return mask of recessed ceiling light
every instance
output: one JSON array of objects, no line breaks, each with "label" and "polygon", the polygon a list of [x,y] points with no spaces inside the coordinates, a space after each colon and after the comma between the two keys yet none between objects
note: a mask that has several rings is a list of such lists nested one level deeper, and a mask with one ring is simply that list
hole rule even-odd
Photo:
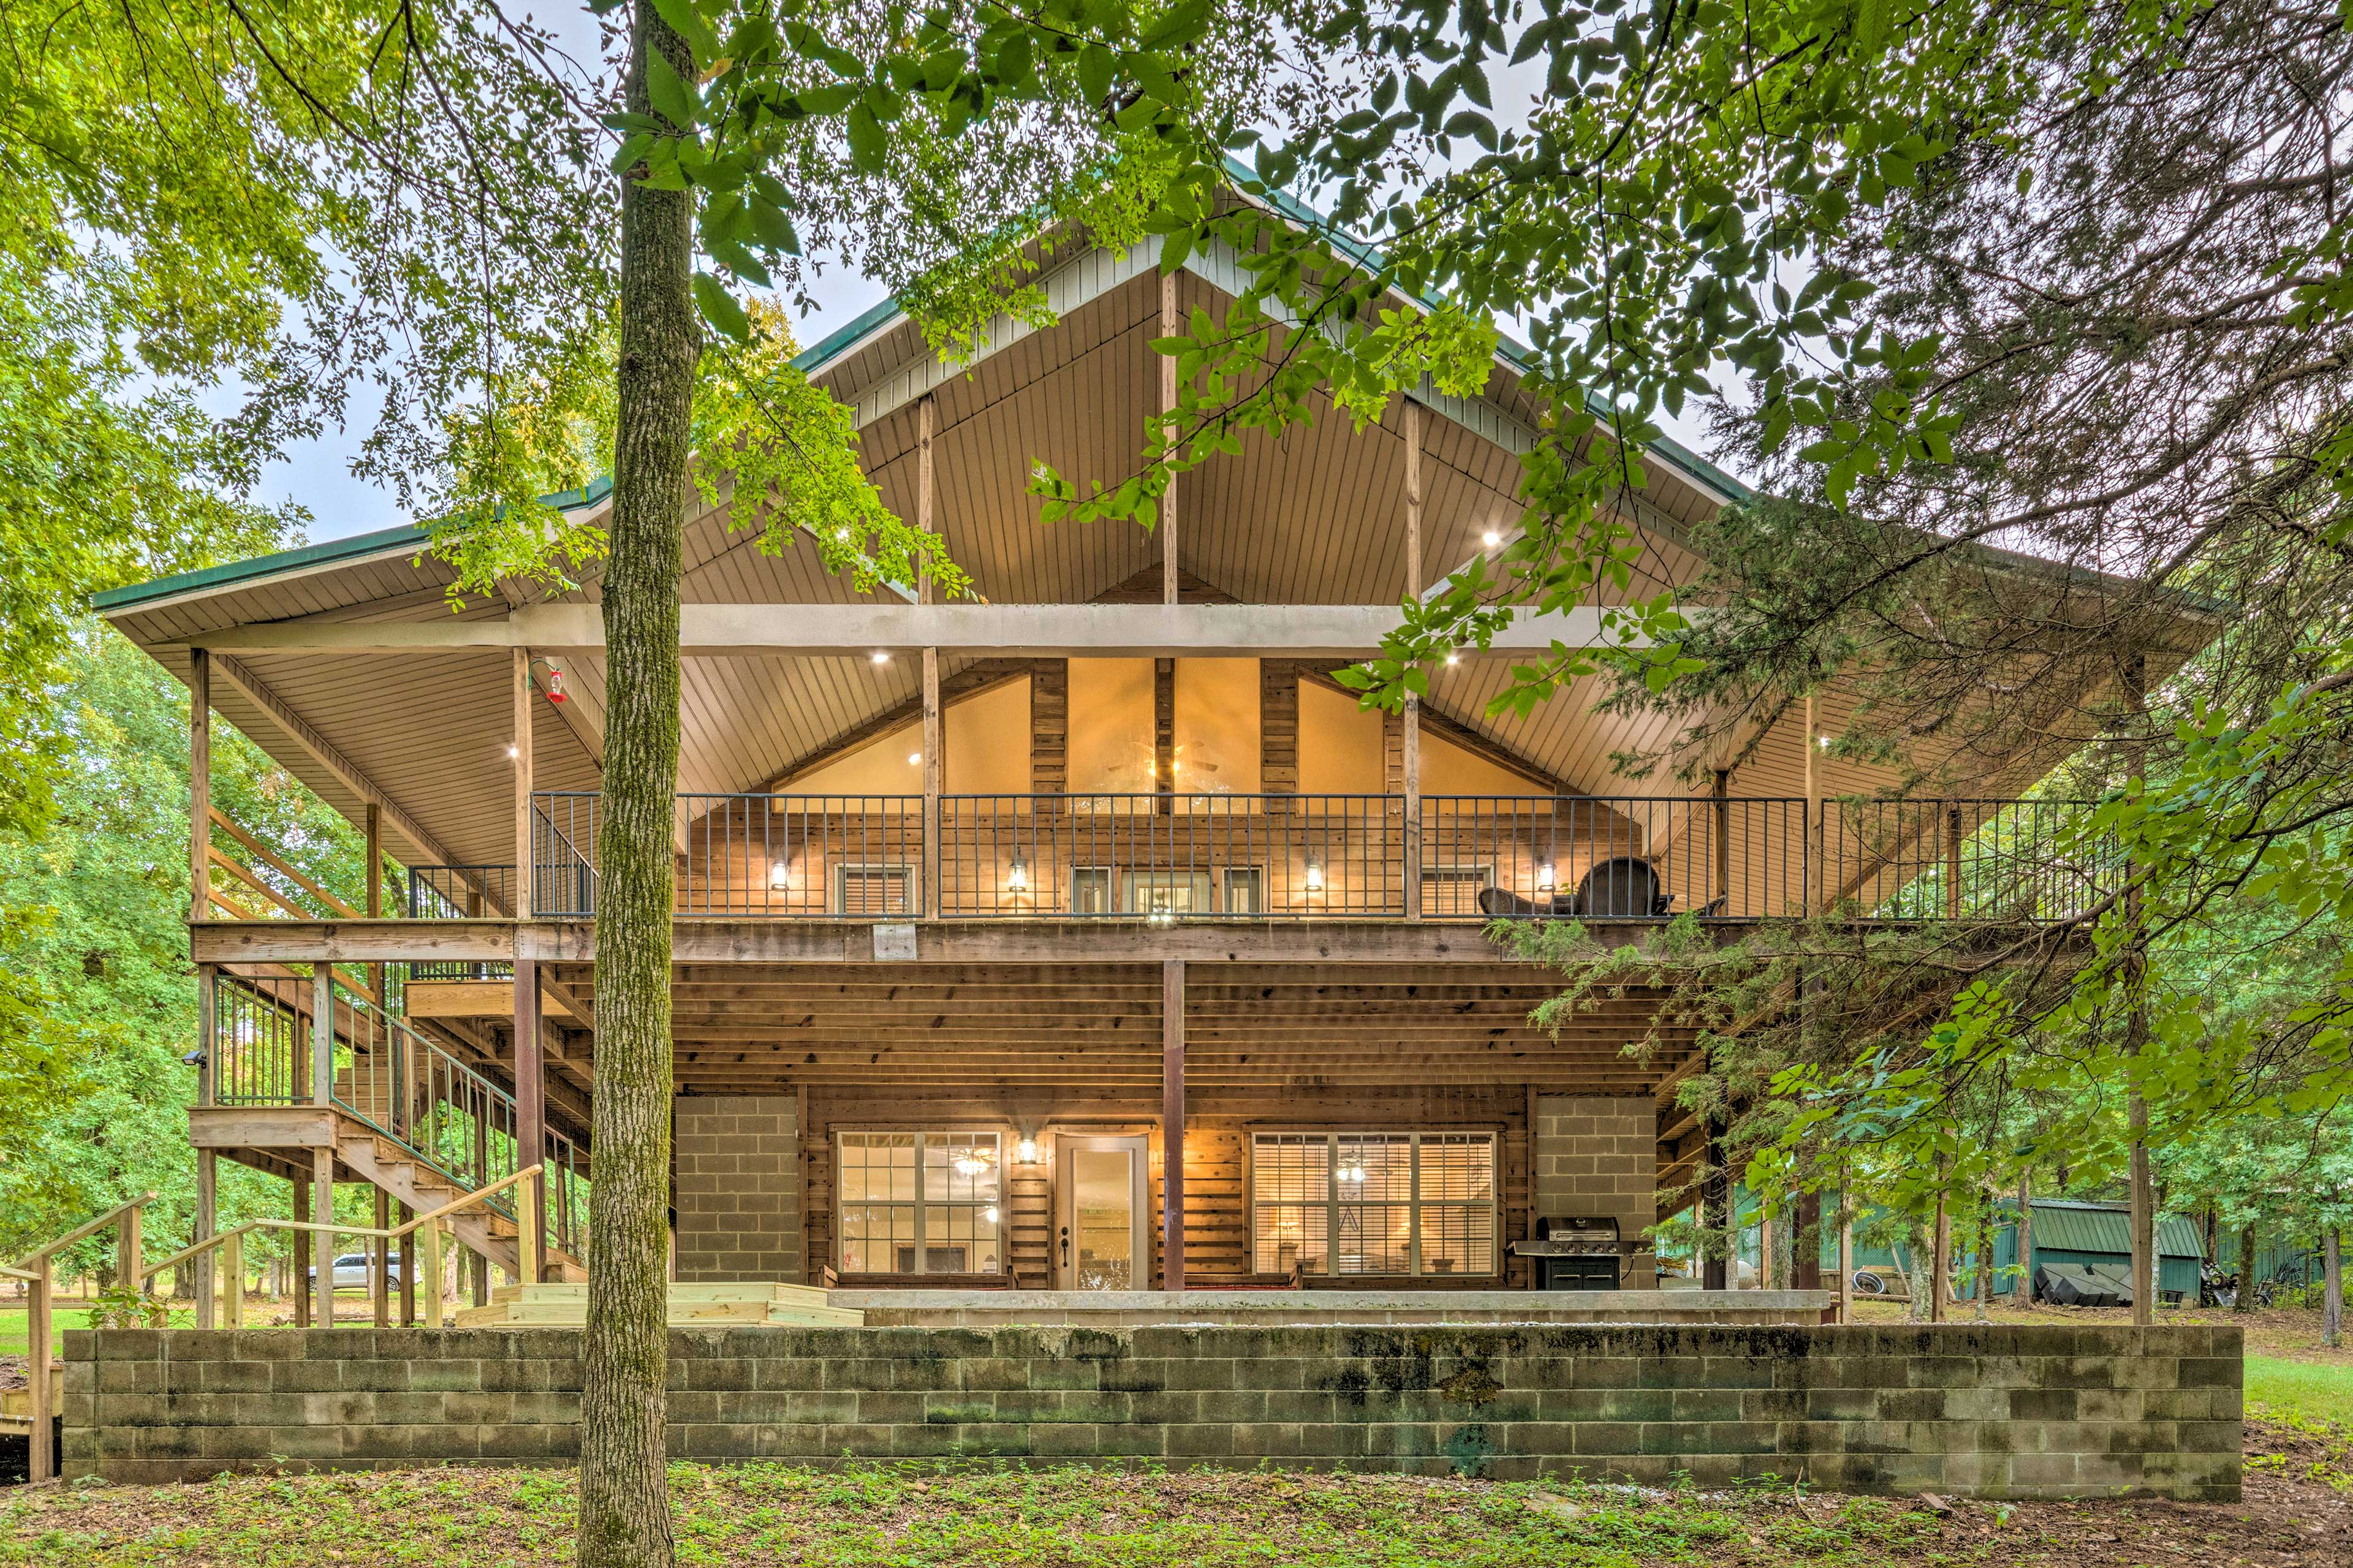
[{"label": "recessed ceiling light", "polygon": [[1500,532],[1490,529],[1482,534],[1482,543],[1490,549],[1498,546],[1502,542],[1502,536]]},{"label": "recessed ceiling light", "polygon": [[907,761],[910,765],[920,765],[923,760],[923,755],[919,751],[909,754]]},{"label": "recessed ceiling light", "polygon": [[519,746],[511,742],[506,749],[506,753],[510,759],[519,759],[520,754]]},{"label": "recessed ceiling light", "polygon": [[1445,658],[1445,664],[1451,668],[1459,665],[1461,656],[1459,651],[1450,651]]},{"label": "recessed ceiling light", "polygon": [[871,663],[877,666],[887,665],[891,660],[891,654],[887,651],[877,650],[871,656]]}]

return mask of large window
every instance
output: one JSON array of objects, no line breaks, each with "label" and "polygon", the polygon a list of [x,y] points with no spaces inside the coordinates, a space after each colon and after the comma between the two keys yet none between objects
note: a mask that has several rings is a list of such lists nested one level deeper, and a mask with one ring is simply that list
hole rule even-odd
[{"label": "large window", "polygon": [[1003,1272],[1002,1136],[995,1131],[929,1131],[845,1132],[839,1135],[839,1270],[844,1273],[937,1274]]},{"label": "large window", "polygon": [[1257,1133],[1252,1142],[1253,1267],[1261,1271],[1286,1271],[1294,1265],[1312,1274],[1438,1277],[1493,1276],[1496,1271],[1495,1141],[1492,1133],[1415,1132]]}]

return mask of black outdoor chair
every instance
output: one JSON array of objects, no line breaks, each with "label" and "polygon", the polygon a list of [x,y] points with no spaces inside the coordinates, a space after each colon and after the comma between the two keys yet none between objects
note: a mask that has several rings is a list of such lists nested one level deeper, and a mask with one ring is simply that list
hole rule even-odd
[{"label": "black outdoor chair", "polygon": [[1567,918],[1586,920],[1648,920],[1666,915],[1672,897],[1662,888],[1655,867],[1640,857],[1623,856],[1599,862],[1585,874],[1573,894],[1530,899],[1501,888],[1484,888],[1478,897],[1482,911],[1496,916]]}]

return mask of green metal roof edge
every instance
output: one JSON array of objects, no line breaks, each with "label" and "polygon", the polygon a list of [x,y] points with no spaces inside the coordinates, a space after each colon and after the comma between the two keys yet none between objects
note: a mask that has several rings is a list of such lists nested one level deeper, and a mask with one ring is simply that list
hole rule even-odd
[{"label": "green metal roof edge", "polygon": [[[97,592],[90,595],[90,606],[101,614],[188,592],[214,589],[260,581],[289,572],[358,559],[400,548],[420,551],[431,542],[432,530],[414,524],[401,524],[386,529],[308,545]],[[543,496],[540,500],[562,511],[599,501],[613,489],[610,476],[600,476],[585,486]]]}]

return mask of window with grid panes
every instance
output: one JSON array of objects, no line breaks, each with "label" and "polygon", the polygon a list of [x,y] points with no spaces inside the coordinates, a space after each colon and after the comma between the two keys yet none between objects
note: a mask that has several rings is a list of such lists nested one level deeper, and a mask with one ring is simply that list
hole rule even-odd
[{"label": "window with grid panes", "polygon": [[1311,1274],[1426,1277],[1490,1276],[1497,1272],[1494,1134],[1481,1132],[1347,1132],[1257,1133],[1253,1138],[1251,1171],[1254,1268],[1285,1272],[1294,1266]]},{"label": "window with grid panes", "polygon": [[844,1132],[839,1135],[839,1268],[843,1273],[1002,1273],[1006,1245],[1002,1205],[1002,1147],[998,1131],[931,1131]]}]

